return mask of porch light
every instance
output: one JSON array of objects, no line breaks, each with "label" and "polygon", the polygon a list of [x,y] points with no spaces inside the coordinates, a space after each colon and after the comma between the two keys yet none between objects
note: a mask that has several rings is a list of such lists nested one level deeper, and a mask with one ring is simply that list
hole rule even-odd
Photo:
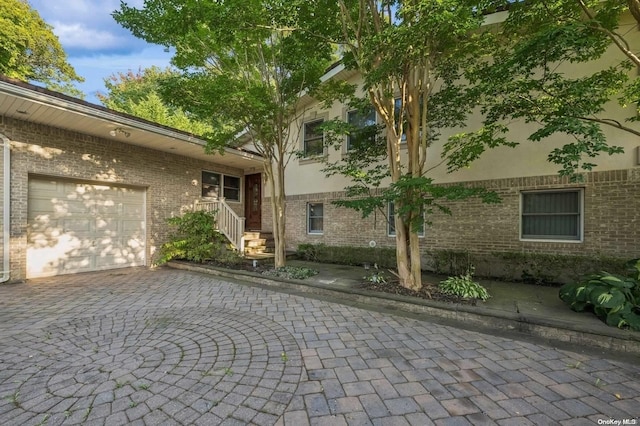
[{"label": "porch light", "polygon": [[131,133],[127,131],[120,127],[118,127],[109,131],[109,135],[113,137],[120,135],[124,136],[125,138],[129,138],[131,134]]}]

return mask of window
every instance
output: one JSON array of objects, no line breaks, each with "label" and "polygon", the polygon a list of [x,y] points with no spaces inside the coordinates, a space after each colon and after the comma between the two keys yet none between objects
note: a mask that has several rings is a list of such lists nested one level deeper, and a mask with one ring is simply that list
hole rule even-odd
[{"label": "window", "polygon": [[305,157],[312,157],[321,155],[324,153],[323,132],[319,127],[325,121],[321,119],[305,123],[303,129],[303,151]]},{"label": "window", "polygon": [[347,123],[357,128],[351,134],[347,136],[347,150],[353,149],[353,144],[357,141],[359,137],[370,138],[375,137],[374,135],[370,135],[365,131],[360,130],[376,124],[376,117],[375,110],[371,107],[367,112],[363,112],[355,110],[347,112]]},{"label": "window", "polygon": [[[388,207],[388,236],[396,236],[395,227],[395,208],[393,202],[389,202]],[[420,225],[420,228],[418,232],[418,237],[424,237],[425,234],[424,229],[424,211],[421,219],[423,219]]]},{"label": "window", "polygon": [[[395,121],[398,122],[398,121],[401,116],[404,117],[404,110],[403,112],[401,108],[402,106],[402,99],[400,98],[395,98],[394,103],[394,113]],[[406,131],[407,123],[405,118],[403,118],[403,132],[401,136],[401,143],[406,143]]]},{"label": "window", "polygon": [[522,206],[521,235],[522,239],[555,240],[565,240],[582,241],[582,208],[583,190],[576,190],[522,192]]},{"label": "window", "polygon": [[203,171],[202,174],[202,197],[219,198],[220,196],[222,185],[222,193],[225,199],[231,201],[240,201],[240,177],[223,175],[218,173]]},{"label": "window", "polygon": [[202,197],[211,197],[218,198],[220,193],[220,189],[221,175],[217,173],[208,172],[202,171]]},{"label": "window", "polygon": [[323,203],[308,203],[307,206],[307,212],[308,234],[323,234]]},{"label": "window", "polygon": [[224,184],[223,188],[223,192],[225,199],[230,200],[236,201],[240,201],[240,177],[228,176],[225,175],[223,179]]}]

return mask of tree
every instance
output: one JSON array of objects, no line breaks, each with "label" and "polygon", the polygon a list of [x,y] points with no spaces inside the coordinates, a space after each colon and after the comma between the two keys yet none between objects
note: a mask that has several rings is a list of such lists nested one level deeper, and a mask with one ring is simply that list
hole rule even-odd
[{"label": "tree", "polygon": [[25,81],[32,81],[46,84],[47,88],[63,92],[76,97],[83,97],[83,93],[73,86],[73,82],[80,82],[84,81],[67,61],[66,55],[52,29],[29,4],[26,0],[0,0],[0,74]]},{"label": "tree", "polygon": [[[640,2],[636,0],[621,1],[617,0],[542,0],[533,2],[526,1],[504,2],[510,13],[505,22],[496,29],[499,42],[489,56],[464,74],[469,81],[460,86],[460,93],[465,92],[467,100],[475,102],[484,112],[484,128],[494,135],[508,135],[508,128],[499,124],[518,120],[538,124],[538,128],[527,139],[537,142],[557,133],[567,135],[571,141],[549,153],[549,160],[561,166],[560,174],[579,180],[582,172],[592,170],[595,165],[592,159],[603,153],[611,155],[622,152],[622,148],[607,143],[603,128],[614,128],[635,137],[640,136],[638,101],[640,100],[640,82],[636,70],[640,65],[640,58],[632,47],[632,37],[637,39],[640,22]],[[626,120],[611,116],[607,105],[616,100],[623,106],[633,108]],[[461,163],[471,161],[481,153],[482,145],[466,147],[466,157],[458,158]],[[617,59],[604,62],[603,56],[610,51],[618,51]],[[622,29],[621,24],[628,10],[632,17]],[[450,149],[461,146],[454,141],[449,145]],[[565,72],[568,66],[573,67],[574,72]]]},{"label": "tree", "polygon": [[176,53],[172,63],[182,71],[181,77],[169,80],[162,90],[188,113],[212,122],[213,132],[209,135],[208,149],[214,150],[243,134],[263,157],[264,170],[270,191],[275,245],[275,266],[283,266],[285,262],[285,190],[284,175],[287,164],[297,147],[298,135],[293,125],[305,111],[297,106],[301,94],[313,90],[330,61],[332,52],[330,46],[293,29],[301,22],[312,22],[311,16],[322,11],[311,8],[315,3],[299,0],[287,1],[232,0],[223,2],[186,2],[174,0],[146,0],[144,9],[135,9],[123,3],[120,10],[114,13],[115,19],[135,35],[150,42],[175,47]]},{"label": "tree", "polygon": [[204,137],[212,131],[211,125],[203,121],[192,118],[180,108],[172,105],[168,102],[163,101],[161,93],[162,81],[179,75],[178,71],[167,68],[163,70],[158,67],[154,66],[134,73],[131,69],[126,73],[120,72],[112,75],[104,80],[108,93],[98,93],[98,99],[108,108],[123,112],[161,124],[186,131],[196,135]]},{"label": "tree", "polygon": [[[358,70],[363,78],[367,102],[374,107],[383,124],[386,136],[376,147],[366,143],[349,153],[345,164],[330,164],[327,172],[349,174],[356,182],[346,192],[355,199],[339,201],[339,204],[361,211],[365,216],[393,201],[398,275],[402,286],[415,290],[421,289],[421,266],[418,230],[425,214],[436,208],[449,211],[438,199],[456,199],[476,195],[488,202],[496,201],[495,195],[482,189],[434,185],[425,166],[433,145],[438,139],[442,128],[462,126],[471,106],[454,101],[449,97],[456,94],[448,89],[460,76],[461,62],[472,52],[478,53],[487,49],[491,41],[479,35],[488,2],[463,0],[420,0],[398,1],[338,0],[338,28],[341,32],[337,39],[344,48],[344,63],[347,68]],[[328,99],[354,94],[355,89],[334,84],[324,88]],[[378,189],[387,175],[392,183],[385,190]],[[468,137],[483,141],[484,135],[479,133]],[[494,146],[505,144],[507,140],[494,140]],[[352,104],[361,106],[363,101],[352,98]],[[340,124],[333,122],[331,132]],[[386,167],[380,167],[380,161],[386,161]],[[451,156],[460,150],[454,149]]]}]

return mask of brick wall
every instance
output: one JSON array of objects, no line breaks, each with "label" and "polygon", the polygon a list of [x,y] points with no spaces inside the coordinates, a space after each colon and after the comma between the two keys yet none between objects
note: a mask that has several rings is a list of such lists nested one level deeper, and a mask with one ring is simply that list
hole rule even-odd
[{"label": "brick wall", "polygon": [[[153,261],[160,245],[166,240],[169,230],[165,219],[180,214],[190,208],[201,193],[201,170],[209,170],[242,177],[244,171],[222,165],[126,144],[110,139],[104,139],[0,116],[0,133],[10,139],[12,148],[11,183],[11,280],[23,279],[26,273],[27,217],[28,180],[30,175],[39,175],[132,185],[146,188],[147,222],[147,264]],[[241,203],[228,203],[243,217],[244,211]]]},{"label": "brick wall", "polygon": [[[558,176],[545,176],[472,182],[473,186],[481,186],[496,191],[502,199],[501,204],[484,204],[478,199],[473,198],[448,204],[452,212],[451,216],[438,212],[430,216],[431,225],[426,227],[425,236],[422,240],[422,252],[426,255],[435,250],[450,250],[489,255],[498,252],[540,253],[616,257],[627,259],[640,256],[640,168],[588,173],[583,183],[572,183]],[[295,250],[300,243],[323,243],[329,245],[341,245],[362,246],[373,240],[381,247],[395,247],[395,237],[387,237],[386,212],[379,213],[364,219],[355,211],[331,205],[331,201],[343,197],[343,193],[332,192],[291,196],[287,198],[287,248]],[[570,242],[520,241],[520,191],[566,188],[584,188],[584,242]],[[308,235],[306,228],[306,205],[310,202],[324,202],[324,231],[322,235]]]}]

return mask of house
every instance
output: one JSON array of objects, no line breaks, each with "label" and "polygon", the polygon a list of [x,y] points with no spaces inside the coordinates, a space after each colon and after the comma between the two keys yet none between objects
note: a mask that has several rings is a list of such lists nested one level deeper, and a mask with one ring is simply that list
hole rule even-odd
[{"label": "house", "polygon": [[[426,167],[437,184],[461,184],[486,187],[498,193],[503,202],[496,205],[485,205],[475,198],[451,203],[452,216],[436,213],[420,233],[424,268],[451,273],[444,263],[470,259],[479,274],[517,278],[521,276],[524,268],[537,269],[541,276],[546,274],[544,262],[527,266],[522,263],[537,261],[526,256],[537,254],[549,260],[555,256],[567,258],[580,257],[606,259],[631,259],[640,255],[640,138],[603,125],[609,144],[624,147],[624,154],[598,157],[595,161],[598,165],[592,172],[585,174],[583,182],[574,183],[558,175],[558,166],[547,161],[548,154],[567,140],[560,134],[539,143],[528,142],[525,138],[535,130],[535,124],[515,123],[510,126],[511,136],[522,141],[517,148],[502,147],[490,150],[468,168],[448,174],[444,163],[440,165],[442,146],[434,144]],[[326,177],[318,157],[326,156],[336,162],[349,148],[349,139],[345,136],[342,150],[335,151],[322,148],[322,132],[316,127],[325,120],[337,118],[350,122],[355,114],[338,101],[328,109],[308,95],[302,99],[301,107],[306,109],[304,119],[294,124],[292,131],[299,134],[298,149],[308,155],[289,164],[286,173],[287,213],[286,241],[288,250],[295,250],[301,244],[324,244],[330,246],[379,247],[395,247],[392,205],[387,206],[386,211],[363,219],[358,212],[333,205],[332,201],[345,197],[344,189],[350,182],[339,176]],[[341,79],[360,86],[362,78],[356,73],[339,66],[328,71],[324,79]],[[634,108],[622,108],[615,102],[610,102],[608,114],[621,122],[636,112]],[[612,48],[595,67],[621,60],[620,52]],[[578,75],[585,70],[581,68],[568,68],[567,72]],[[630,17],[623,24],[631,30],[636,23]],[[361,122],[381,121],[372,115]],[[443,134],[440,141],[446,140],[447,134]]]},{"label": "house", "polygon": [[260,230],[262,223],[262,159],[258,154],[226,147],[224,154],[207,155],[203,148],[205,141],[186,133],[12,79],[0,76],[0,148],[2,213],[0,219],[2,231],[2,281],[152,264],[162,243],[166,241],[169,231],[166,219],[193,208],[194,204],[211,205],[235,222],[236,233],[228,236],[239,245],[243,228]]}]

